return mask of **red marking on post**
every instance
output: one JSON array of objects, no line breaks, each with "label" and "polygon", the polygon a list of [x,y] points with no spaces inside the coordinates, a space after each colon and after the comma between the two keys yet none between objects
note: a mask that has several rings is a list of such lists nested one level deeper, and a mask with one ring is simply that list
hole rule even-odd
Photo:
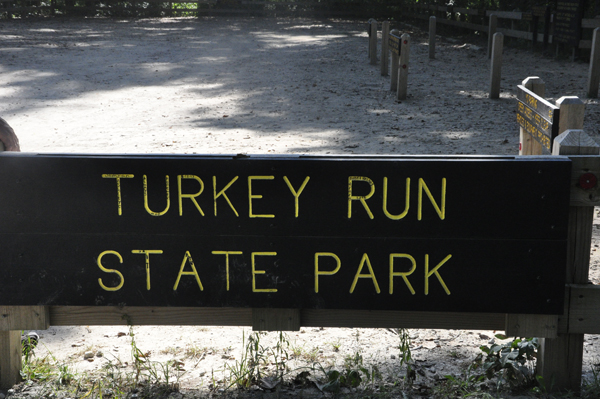
[{"label": "red marking on post", "polygon": [[407,67],[406,63],[405,65],[404,63],[402,66],[403,69],[406,69]]},{"label": "red marking on post", "polygon": [[522,149],[522,143],[519,143],[519,151],[523,150]]},{"label": "red marking on post", "polygon": [[406,40],[404,40],[403,43],[406,44],[409,42]]},{"label": "red marking on post", "polygon": [[594,174],[590,173],[586,173],[582,175],[581,175],[579,179],[579,186],[584,189],[591,189],[597,186],[597,178]]}]

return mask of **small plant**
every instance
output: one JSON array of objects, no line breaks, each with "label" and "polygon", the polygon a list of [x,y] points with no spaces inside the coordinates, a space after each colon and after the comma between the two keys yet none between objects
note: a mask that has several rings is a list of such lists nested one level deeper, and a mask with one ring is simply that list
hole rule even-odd
[{"label": "small plant", "polygon": [[411,341],[408,329],[396,329],[400,340],[400,344],[398,345],[400,362],[400,366],[406,365],[406,373],[405,384],[410,387],[416,378],[416,374],[414,368],[413,369],[414,364],[410,347]]},{"label": "small plant", "polygon": [[[538,342],[538,338],[517,338],[503,344],[493,344],[490,346],[481,346],[480,349],[487,355],[483,361],[483,371],[488,379],[498,377],[499,386],[507,382],[512,388],[530,386],[536,383],[534,362],[537,356]],[[506,336],[498,334],[495,337],[500,340],[507,340]]]},{"label": "small plant", "polygon": [[479,390],[479,384],[485,380],[485,376],[478,371],[481,366],[481,361],[482,357],[480,354],[469,366],[463,375],[459,376],[447,375],[445,377],[448,381],[450,390],[456,394],[458,390],[459,395],[464,396],[470,396]]}]

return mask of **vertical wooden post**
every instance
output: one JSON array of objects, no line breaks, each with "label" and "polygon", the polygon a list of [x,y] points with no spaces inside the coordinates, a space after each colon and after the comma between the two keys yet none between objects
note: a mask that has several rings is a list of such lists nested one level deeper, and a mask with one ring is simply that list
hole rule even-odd
[{"label": "vertical wooden post", "polygon": [[[551,339],[540,339],[537,367],[537,374],[543,378],[546,389],[555,391],[564,390],[580,391],[581,384],[584,334],[559,334],[557,338]],[[570,206],[569,213],[566,284],[585,284],[588,280],[590,254],[594,207],[584,207]],[[576,97],[563,97],[555,102],[560,108],[559,135],[554,141],[552,155],[583,155],[600,154],[600,147],[596,144],[582,131],[584,111],[585,104]]]},{"label": "vertical wooden post", "polygon": [[436,17],[434,16],[430,16],[429,21],[429,59],[435,59],[435,52],[436,32]]},{"label": "vertical wooden post", "polygon": [[495,33],[493,37],[493,41],[491,62],[490,83],[490,91],[489,95],[490,99],[498,99],[500,94],[501,72],[502,61],[503,43],[503,33]]},{"label": "vertical wooden post", "polygon": [[369,47],[369,52],[370,62],[373,66],[377,64],[377,21],[371,18],[370,22]]},{"label": "vertical wooden post", "polygon": [[22,366],[20,331],[14,331],[0,331],[0,389],[8,389],[19,382],[20,382],[20,370]]},{"label": "vertical wooden post", "polygon": [[587,93],[587,97],[592,98],[598,97],[598,90],[600,82],[600,28],[594,29],[590,62],[588,77]]},{"label": "vertical wooden post", "polygon": [[393,52],[392,51],[391,58],[391,83],[390,90],[393,91],[397,91],[398,79],[399,57],[399,55],[398,55]]},{"label": "vertical wooden post", "polygon": [[382,24],[382,34],[381,57],[381,76],[388,76],[389,49],[389,28],[390,22],[385,20]]},{"label": "vertical wooden post", "polygon": [[547,6],[546,9],[544,19],[544,28],[543,45],[542,50],[544,54],[546,54],[548,49],[550,31],[551,17],[551,10],[550,6]]},{"label": "vertical wooden post", "polygon": [[488,38],[488,44],[487,55],[488,59],[490,58],[492,54],[493,39],[495,32],[496,34],[497,26],[497,16],[493,14],[489,17]]},{"label": "vertical wooden post", "polygon": [[400,45],[400,51],[398,73],[397,100],[405,100],[407,97],[407,91],[408,69],[409,65],[410,43],[410,35],[405,33],[401,36]]}]

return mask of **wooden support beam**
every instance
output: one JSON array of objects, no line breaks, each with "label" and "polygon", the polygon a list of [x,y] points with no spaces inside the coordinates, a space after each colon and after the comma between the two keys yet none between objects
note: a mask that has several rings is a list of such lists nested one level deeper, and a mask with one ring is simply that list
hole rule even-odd
[{"label": "wooden support beam", "polygon": [[22,350],[20,338],[21,336],[20,331],[0,331],[0,389],[9,389],[20,381],[20,374],[22,358],[21,354]]},{"label": "wooden support beam", "polygon": [[381,59],[381,65],[380,63],[381,71],[381,76],[388,76],[389,60],[389,44],[390,22],[385,20],[382,24]]},{"label": "wooden support beam", "polygon": [[377,64],[377,21],[371,18],[369,21],[370,26],[369,37],[369,52],[370,64],[375,65]]},{"label": "wooden support beam", "polygon": [[497,15],[493,14],[492,13],[489,17],[488,38],[487,59],[491,58],[492,55],[493,37],[497,30]]},{"label": "wooden support beam", "polygon": [[401,35],[400,45],[400,49],[398,72],[397,97],[398,101],[407,99],[407,87],[409,64],[409,59],[411,38],[409,34],[405,33]]},{"label": "wooden support beam", "polygon": [[[541,339],[538,357],[537,368],[538,375],[542,377],[547,389],[558,391],[569,390],[579,392],[581,385],[584,334],[560,334],[554,339]],[[569,208],[569,215],[566,278],[567,284],[583,284],[587,282],[589,270],[589,263],[594,207],[573,207]],[[572,140],[568,136],[574,136],[573,141],[582,141],[581,135],[585,133],[567,129],[556,138],[553,147],[553,155],[574,155],[594,153],[598,155],[598,146],[587,147],[561,146],[563,142],[568,143]],[[579,102],[572,98],[563,102],[564,97],[557,101],[561,106],[561,113],[560,126],[563,126],[563,109],[565,113],[565,119],[576,129],[583,124],[583,113]]]},{"label": "wooden support beam", "polygon": [[252,327],[253,331],[299,331],[301,324],[301,313],[299,309],[284,309],[262,308],[252,308]]},{"label": "wooden support beam", "polygon": [[0,331],[19,330],[46,330],[49,326],[49,311],[48,307],[42,306],[0,306]]},{"label": "wooden support beam", "polygon": [[600,82],[600,28],[594,29],[591,49],[590,62],[588,77],[587,90],[587,97],[592,98],[598,97],[598,93]]},{"label": "wooden support beam", "polygon": [[499,99],[500,94],[501,80],[502,57],[503,49],[503,41],[504,37],[503,34],[498,32],[493,35],[492,54],[491,58],[490,77],[490,84],[489,99]]}]

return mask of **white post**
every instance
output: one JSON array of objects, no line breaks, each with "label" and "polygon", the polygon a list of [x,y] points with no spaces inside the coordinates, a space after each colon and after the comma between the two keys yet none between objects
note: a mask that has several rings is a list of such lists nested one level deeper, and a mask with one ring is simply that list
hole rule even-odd
[{"label": "white post", "polygon": [[489,17],[488,38],[488,44],[487,55],[488,59],[491,57],[493,41],[493,37],[496,32],[497,28],[497,16],[493,14]]},{"label": "white post", "polygon": [[490,99],[498,99],[500,94],[501,72],[502,59],[503,45],[503,33],[495,33],[493,38],[492,57],[491,61],[490,84],[490,91],[489,95]]},{"label": "white post", "polygon": [[435,52],[436,32],[436,17],[434,16],[430,16],[429,21],[429,59],[435,59]]},{"label": "white post", "polygon": [[370,62],[373,66],[377,64],[377,21],[371,18],[370,26],[369,49]]},{"label": "white post", "polygon": [[598,97],[598,90],[600,82],[600,28],[594,29],[593,37],[589,71],[588,78],[587,96],[590,98],[594,98]]},{"label": "white post", "polygon": [[410,35],[405,33],[401,36],[400,51],[398,73],[397,100],[405,100],[407,96],[407,89],[408,71],[410,48]]},{"label": "white post", "polygon": [[381,58],[381,76],[388,76],[389,49],[389,28],[390,22],[385,20],[382,24],[382,35]]}]

